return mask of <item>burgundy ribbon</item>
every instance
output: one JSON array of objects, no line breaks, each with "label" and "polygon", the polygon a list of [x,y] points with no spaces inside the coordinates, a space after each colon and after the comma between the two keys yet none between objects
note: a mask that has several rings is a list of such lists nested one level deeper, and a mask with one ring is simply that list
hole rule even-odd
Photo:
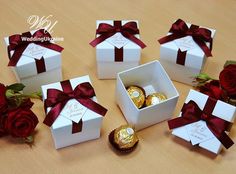
[{"label": "burgundy ribbon", "polygon": [[[57,89],[48,89],[47,92],[47,98],[44,103],[44,107],[46,112],[47,107],[52,107],[52,108],[47,114],[44,120],[44,124],[45,124],[50,127],[51,127],[54,122],[60,114],[62,110],[68,101],[72,99],[76,99],[79,103],[91,110],[103,116],[105,116],[107,109],[106,109],[91,99],[94,95],[95,97],[95,92],[93,88],[89,82],[82,83],[76,86],[77,87],[73,90],[72,88],[69,80],[65,81],[62,81],[61,84],[63,91],[61,91]],[[82,118],[79,123],[72,122],[72,133],[76,133],[81,131],[82,129]]]},{"label": "burgundy ribbon", "polygon": [[[195,25],[191,25],[190,29],[185,22],[183,20],[179,19],[178,19],[172,26],[169,32],[173,33],[158,40],[160,44],[162,44],[187,36],[192,36],[193,39],[203,51],[207,57],[213,56],[212,55],[211,53],[212,45],[211,30],[204,28],[200,28],[199,26]],[[210,44],[210,48],[208,48],[205,42],[209,42]]]},{"label": "burgundy ribbon", "polygon": [[[22,54],[29,44],[32,43],[39,45],[46,48],[51,49],[55,51],[60,52],[64,49],[63,48],[56,44],[50,42],[51,36],[46,30],[42,29],[38,30],[32,35],[30,32],[22,33],[21,35],[19,34],[13,35],[9,37],[8,54],[10,60],[9,61],[8,66],[16,66],[22,55]],[[42,59],[40,63],[36,61],[37,69],[38,72],[41,72],[42,70],[46,71],[44,61]],[[10,55],[10,51],[11,51],[14,50],[14,52],[12,56]],[[47,40],[40,41],[40,39],[45,39],[43,38],[47,38]]]},{"label": "burgundy ribbon", "polygon": [[182,51],[179,49],[178,48],[176,63],[181,65],[185,65],[185,63],[187,51]]},{"label": "burgundy ribbon", "polygon": [[100,36],[96,38],[91,42],[90,41],[90,45],[94,47],[108,38],[112,36],[116,33],[119,32],[126,38],[132,41],[141,47],[142,49],[146,47],[146,45],[139,39],[134,36],[135,34],[139,34],[139,30],[137,26],[137,23],[133,21],[132,21],[122,25],[124,26],[120,25],[112,26],[112,25],[104,23],[100,23],[97,30],[96,29],[96,34],[100,34]]},{"label": "burgundy ribbon", "polygon": [[216,104],[217,100],[214,99],[209,97],[207,101],[203,110],[203,112],[199,107],[194,101],[190,101],[182,107],[182,113],[181,117],[175,118],[171,120],[168,121],[169,128],[172,129],[184,126],[198,121],[201,120],[205,121],[207,126],[209,129],[215,136],[224,146],[227,149],[233,145],[234,143],[230,138],[225,132],[225,131],[229,131],[232,125],[233,124],[229,122],[213,115],[212,114],[213,111]]}]

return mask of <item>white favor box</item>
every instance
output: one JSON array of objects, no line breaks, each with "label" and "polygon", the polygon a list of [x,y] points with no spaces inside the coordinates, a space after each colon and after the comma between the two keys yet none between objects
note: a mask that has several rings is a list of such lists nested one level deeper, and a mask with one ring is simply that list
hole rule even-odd
[{"label": "white favor box", "polygon": [[[118,32],[110,38],[107,39],[96,46],[96,54],[97,68],[98,78],[101,79],[115,79],[117,75],[117,73],[125,70],[139,65],[140,58],[141,54],[141,47],[135,43],[130,40],[126,39],[122,36],[120,36],[120,32]],[[125,43],[123,47],[123,62],[115,62],[115,46],[111,43],[113,43],[111,39],[111,38],[115,38],[116,36],[120,39]],[[106,23],[111,25],[114,26],[113,21],[114,20],[97,20],[96,23],[98,29],[99,24],[102,23]],[[126,20],[122,20],[122,25],[123,25],[130,21]],[[138,38],[140,39],[139,34],[134,35]],[[131,20],[137,23],[138,26],[138,21],[136,20]],[[98,37],[99,35],[95,36]]]},{"label": "white favor box", "polygon": [[[45,64],[46,72],[38,73],[40,74],[37,73],[36,64],[34,58],[27,56],[23,54],[15,67],[11,67],[15,75],[18,82],[22,83],[26,86],[23,91],[27,93],[38,91],[39,91],[42,85],[54,82],[60,81],[62,80],[61,59],[61,53],[41,46],[37,47],[42,48],[45,50],[45,54],[43,55]],[[9,41],[8,37],[4,38],[4,39],[7,46],[9,45]],[[28,47],[30,46],[34,46],[36,45],[31,43]],[[11,51],[10,54],[13,55],[14,51]],[[31,30],[31,34],[35,33]]]},{"label": "white favor box", "polygon": [[[229,122],[232,122],[233,124],[236,114],[236,107],[234,106],[219,100],[218,100],[216,104],[212,113],[212,115],[216,116]],[[212,137],[198,144],[201,147],[207,150],[216,154],[217,154],[221,151],[222,147],[222,145],[220,141],[213,135]],[[190,90],[190,91],[185,101],[185,103],[187,103],[191,100],[192,100],[198,105],[201,110],[203,110],[208,98],[208,96],[204,94],[194,90]],[[172,134],[185,140],[190,142],[191,140],[187,128],[188,125],[186,125],[181,127],[173,129]],[[208,135],[206,133],[205,137],[210,135]],[[202,134],[206,132],[201,132]],[[201,121],[199,122],[204,122],[202,121]]]},{"label": "white favor box", "polygon": [[[118,73],[117,78],[116,97],[116,101],[124,115],[128,123],[134,126],[136,130],[139,130],[147,127],[167,119],[171,117],[176,105],[179,96],[178,92],[168,76],[164,69],[161,65],[159,61],[152,61],[154,62],[147,63],[131,69]],[[137,85],[143,88],[146,92],[146,96],[154,92],[162,92],[166,95],[168,99],[158,104],[142,108],[143,109],[138,109],[129,96],[125,88],[131,85]]]},{"label": "white favor box", "polygon": [[[195,42],[190,35],[182,38],[171,41],[160,45],[160,61],[163,66],[167,72],[171,79],[176,81],[191,85],[193,80],[193,77],[200,73],[203,68],[206,61],[206,59],[211,58],[209,57],[207,58],[202,50]],[[185,65],[181,65],[176,63],[177,55],[179,48],[183,51],[187,50],[186,58],[185,61]],[[206,28],[211,31],[211,37],[213,38],[215,34],[216,31],[212,29]],[[206,42],[206,44],[209,48],[210,44],[210,43]],[[187,23],[187,24],[189,28],[191,24]],[[169,36],[172,33],[168,33]]]},{"label": "white favor box", "polygon": [[[51,131],[52,135],[55,145],[56,149],[57,149],[75,144],[90,140],[99,138],[100,136],[100,130],[102,122],[103,117],[89,109],[88,108],[82,118],[83,123],[82,127],[82,131],[77,133],[72,134],[72,121],[61,114],[60,114],[51,127]],[[60,82],[50,84],[40,87],[42,88],[43,100],[45,100],[47,96],[47,89],[51,89],[50,88],[62,90],[62,88]],[[69,80],[73,89],[78,85],[82,83],[87,82],[91,83],[90,79],[88,75],[80,77]],[[96,102],[97,102],[97,98],[95,96],[91,99]],[[78,103],[77,101],[73,99],[74,101],[72,102]],[[47,112],[51,111],[48,107]],[[67,107],[65,106],[64,108],[61,113],[64,112],[63,110]]]}]

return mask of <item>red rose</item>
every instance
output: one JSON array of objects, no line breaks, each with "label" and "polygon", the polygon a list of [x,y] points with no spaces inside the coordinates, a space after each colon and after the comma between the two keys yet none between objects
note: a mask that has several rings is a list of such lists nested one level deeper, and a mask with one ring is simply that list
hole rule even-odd
[{"label": "red rose", "polygon": [[6,93],[5,95],[6,91],[6,87],[2,84],[0,82],[0,115],[2,115],[2,113],[6,112],[7,108],[7,104]]},{"label": "red rose", "polygon": [[7,132],[4,126],[5,124],[6,116],[0,116],[0,137],[7,135]]},{"label": "red rose", "polygon": [[25,138],[31,135],[38,123],[38,119],[34,113],[33,113],[30,109],[21,107],[17,109],[9,112],[7,118],[5,122],[5,127],[9,134],[10,134],[14,137],[18,137]]},{"label": "red rose", "polygon": [[221,71],[219,78],[221,87],[225,90],[230,98],[236,98],[236,64],[231,64],[227,66]]},{"label": "red rose", "polygon": [[223,92],[220,87],[220,84],[218,80],[212,80],[211,82],[207,83],[203,86],[200,87],[200,92],[201,92],[209,96],[218,100],[218,99],[222,99]]}]

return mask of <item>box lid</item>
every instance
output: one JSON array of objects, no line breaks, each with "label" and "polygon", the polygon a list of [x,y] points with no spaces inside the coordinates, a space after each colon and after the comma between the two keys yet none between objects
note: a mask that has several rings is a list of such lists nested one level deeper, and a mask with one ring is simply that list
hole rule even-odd
[{"label": "box lid", "polygon": [[[141,47],[132,41],[126,38],[119,32],[116,33],[116,34],[108,38],[104,41],[100,43],[96,46],[96,49],[100,49],[106,51],[104,50],[111,49],[115,49],[115,47],[119,49],[120,48],[123,46],[123,50],[137,50],[137,49],[141,50]],[[140,57],[138,56],[130,56],[128,52],[124,51],[123,53],[124,57],[124,62],[133,61],[139,61]],[[102,23],[110,24],[110,25],[114,26],[114,20],[97,20],[96,23],[96,28],[98,28],[99,24]],[[106,62],[114,62],[114,57],[109,58],[101,56],[101,57],[99,56],[98,58],[97,56],[97,61]],[[139,28],[138,21],[136,20],[122,20],[121,23],[121,25],[125,25],[127,23],[132,21],[137,23],[137,27]],[[134,36],[140,39],[140,35],[138,34],[134,35]],[[96,37],[100,36],[101,35],[97,34]]]},{"label": "box lid", "polygon": [[[234,106],[219,100],[218,100],[214,109],[212,113],[213,115],[223,119],[229,122],[234,122],[236,115],[236,107]],[[191,100],[192,100],[197,103],[197,104],[202,111],[208,99],[208,96],[204,94],[194,90],[190,90],[190,91],[185,101],[185,103],[187,103]],[[214,153],[219,153],[222,147],[221,143],[215,136],[213,137],[200,143],[199,142],[199,146]],[[173,130],[172,134],[181,138],[187,141],[190,141],[190,139],[189,135],[187,131],[187,126],[188,125],[184,126],[174,129]]]},{"label": "box lid", "polygon": [[[203,64],[205,63],[205,54],[201,48],[195,42],[192,38],[191,36],[187,36],[185,37],[168,42],[160,45],[162,46],[160,47],[164,47],[169,49],[172,50],[170,54],[172,56],[165,56],[163,59],[170,62],[176,63],[177,53],[179,49],[182,51],[187,51],[185,62],[185,65],[183,66],[196,69],[201,69]],[[200,27],[208,29],[211,31],[211,37],[214,38],[216,30],[209,28],[200,26]],[[208,47],[210,47],[210,43],[209,42],[205,42]],[[190,23],[186,23],[189,28],[191,25]],[[166,35],[170,35],[173,33],[169,33]]]},{"label": "box lid", "polygon": [[[60,114],[53,124],[51,128],[54,129],[63,128],[61,127],[70,126],[72,125],[72,121],[69,119],[65,117]],[[42,89],[43,100],[45,100],[47,96],[47,89],[53,88],[54,89],[62,90],[62,88],[60,82],[56,82],[58,83],[47,84],[49,85],[44,85],[40,88]],[[90,79],[88,75],[76,78],[74,78],[69,80],[73,89],[79,84],[84,82],[88,82],[91,83]],[[92,120],[97,118],[101,118],[102,116],[96,113],[89,109],[87,109],[82,118],[83,121],[87,121]],[[97,99],[95,95],[93,98],[90,98],[94,101],[97,102]],[[47,108],[47,112],[49,112],[51,108]],[[64,109],[61,112],[62,113]]]},{"label": "box lid", "polygon": [[[25,52],[29,47],[32,48],[41,49],[42,55],[40,52],[39,54],[43,56],[45,64],[46,71],[48,71],[61,67],[61,53],[32,43],[28,45],[28,46],[23,53],[20,59],[15,67],[13,67],[18,75],[20,79],[36,75],[38,74],[37,71],[35,60],[32,56],[31,58],[29,55],[29,52]],[[5,37],[4,39],[7,47],[9,44],[9,37]],[[15,51],[11,51],[10,54],[12,56],[14,52]],[[35,58],[40,59],[41,56],[36,56]],[[35,31],[30,31],[31,34],[34,34]]]}]

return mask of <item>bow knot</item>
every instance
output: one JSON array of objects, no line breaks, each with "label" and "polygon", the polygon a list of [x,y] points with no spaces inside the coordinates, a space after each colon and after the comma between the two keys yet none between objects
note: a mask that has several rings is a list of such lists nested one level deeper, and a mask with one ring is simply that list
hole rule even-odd
[{"label": "bow knot", "polygon": [[210,106],[206,105],[204,109],[202,111],[199,107],[194,101],[190,100],[187,104],[185,103],[181,111],[182,111],[181,117],[176,118],[168,121],[169,128],[172,129],[187,125],[201,120],[205,121],[207,126],[209,129],[222,144],[227,148],[231,147],[234,143],[233,142],[228,136],[225,132],[230,130],[232,124],[229,122],[213,115],[211,114],[213,113],[209,113],[210,109],[212,112],[215,105],[215,100],[214,100],[210,98],[209,97],[207,102]]},{"label": "bow knot", "polygon": [[135,34],[139,34],[139,30],[137,26],[137,23],[133,21],[129,22],[123,25],[121,25],[121,21],[114,21],[114,26],[104,23],[100,23],[96,31],[96,34],[100,34],[100,36],[94,39],[90,44],[91,45],[94,47],[108,38],[112,36],[116,33],[119,32],[126,38],[134,42],[142,48],[145,48],[146,46],[143,42],[134,36]]},{"label": "bow knot", "polygon": [[[10,60],[8,64],[8,66],[16,66],[17,63],[25,50],[29,44],[33,43],[52,50],[60,52],[64,49],[58,45],[55,44],[50,42],[51,36],[46,30],[42,29],[38,30],[37,30],[33,35],[29,32],[22,33],[21,35],[19,34],[13,35],[9,37],[8,54]],[[14,52],[12,56],[10,55],[10,51],[13,51],[14,49]]]},{"label": "bow knot", "polygon": [[[60,114],[60,113],[66,104],[70,99],[75,99],[81,104],[91,110],[103,116],[106,114],[107,110],[103,107],[97,103],[90,99],[94,96],[95,96],[95,92],[92,86],[89,82],[85,82],[78,85],[77,85],[75,89],[70,91],[63,91],[56,89],[48,89],[47,92],[47,98],[44,103],[45,112],[48,107],[52,107],[50,111],[48,112],[44,121],[45,125],[51,126]],[[68,81],[64,81],[64,85],[68,86],[70,82]],[[63,84],[61,82],[62,86],[63,88]]]},{"label": "bow knot", "polygon": [[[191,25],[189,28],[188,26],[183,20],[179,19],[172,25],[172,26],[169,32],[173,33],[169,35],[162,38],[158,40],[160,44],[163,44],[172,41],[176,39],[182,38],[186,36],[192,36],[193,39],[203,51],[206,55],[208,57],[212,56],[211,52],[212,42],[211,32],[209,29],[203,28],[200,27],[196,25]],[[209,42],[210,44],[210,50],[207,46],[205,42]]]}]

